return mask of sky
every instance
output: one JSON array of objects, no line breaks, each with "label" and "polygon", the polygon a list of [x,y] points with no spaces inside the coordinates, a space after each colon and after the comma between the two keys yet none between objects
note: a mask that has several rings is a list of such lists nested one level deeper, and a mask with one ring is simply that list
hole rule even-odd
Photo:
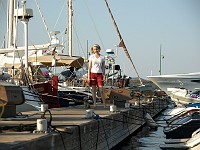
[{"label": "sky", "polygon": [[[161,61],[161,74],[167,74],[182,73],[199,72],[200,44],[200,0],[107,0],[125,44],[135,66],[140,77],[145,78],[150,75],[159,75],[160,63]],[[132,65],[122,49],[116,47],[119,43],[119,38],[109,13],[106,7],[104,0],[73,0],[73,55],[85,57],[91,46],[96,43],[102,47],[101,54],[106,55],[106,49],[112,49],[117,51],[116,64],[121,65],[122,73],[135,78],[137,75]],[[67,0],[37,0],[48,27],[49,31],[58,31],[62,32],[58,36],[60,40],[64,41],[66,46],[67,47],[67,34],[64,34],[68,24],[67,9]],[[34,17],[29,22],[29,44],[41,44],[49,42],[48,36],[38,11],[34,0],[27,0],[27,8],[33,9]],[[6,24],[2,22],[5,18],[5,8],[6,10],[5,0],[0,0],[0,28],[0,46],[2,45],[3,37],[5,34]],[[19,35],[18,44],[23,43],[23,38]],[[19,26],[19,30],[23,30],[23,27]],[[66,48],[64,53],[68,53],[67,48]],[[161,55],[163,59],[159,60]]]}]

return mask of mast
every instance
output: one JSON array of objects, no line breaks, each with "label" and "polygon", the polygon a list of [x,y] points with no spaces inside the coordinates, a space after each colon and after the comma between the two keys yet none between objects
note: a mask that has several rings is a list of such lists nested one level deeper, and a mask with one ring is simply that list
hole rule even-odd
[{"label": "mast", "polygon": [[69,55],[71,58],[72,54],[72,0],[68,0],[68,49]]},{"label": "mast", "polygon": [[22,0],[22,8],[18,10],[18,16],[16,16],[24,25],[24,43],[25,55],[24,53],[25,60],[24,62],[25,66],[25,70],[28,76],[28,25],[29,19],[33,17],[33,13],[32,9],[26,9],[26,0]]},{"label": "mast", "polygon": [[114,25],[118,34],[120,41],[119,47],[123,47],[123,49],[125,53],[131,62],[131,63],[133,67],[134,68],[139,80],[141,85],[143,85],[143,84],[140,77],[134,64],[128,51],[125,44],[123,39],[121,35],[115,20],[113,16],[111,11],[107,2],[107,0],[104,0],[106,4],[107,7],[112,19]]},{"label": "mast", "polygon": [[8,2],[8,16],[6,17],[8,17],[7,21],[8,19],[7,26],[8,38],[7,42],[8,40],[7,47],[7,48],[12,46],[13,44],[13,24],[14,20],[13,22],[14,14],[14,1],[16,0],[11,0],[9,1]]},{"label": "mast", "polygon": [[161,71],[162,67],[162,59],[164,59],[164,55],[162,55],[162,45],[160,43],[160,70],[159,71],[161,76],[162,73],[162,69]]},{"label": "mast", "polygon": [[162,50],[161,46],[160,44],[160,71],[159,69],[160,75],[162,74],[161,71],[161,48]]}]

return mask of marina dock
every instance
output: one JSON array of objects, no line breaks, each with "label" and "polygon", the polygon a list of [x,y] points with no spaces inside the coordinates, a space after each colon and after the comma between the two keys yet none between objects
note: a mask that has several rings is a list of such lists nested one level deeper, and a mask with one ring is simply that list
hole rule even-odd
[{"label": "marina dock", "polygon": [[[142,127],[146,123],[144,117],[144,113],[149,113],[153,117],[157,116],[161,112],[167,108],[168,102],[168,98],[155,98],[150,101],[146,101],[142,103],[132,102],[132,106],[128,109],[117,107],[117,110],[113,112],[110,111],[110,106],[104,107],[98,104],[94,111],[94,116],[91,118],[86,118],[86,109],[82,105],[71,107],[56,108],[50,109],[44,112],[33,111],[25,112],[20,117],[16,118],[9,118],[5,119],[1,118],[0,125],[0,150],[39,150],[37,149],[50,150],[94,150],[98,149],[99,150],[111,149]],[[36,131],[37,125],[37,120],[42,118],[46,118],[47,122],[48,130],[45,132],[40,132]]]}]

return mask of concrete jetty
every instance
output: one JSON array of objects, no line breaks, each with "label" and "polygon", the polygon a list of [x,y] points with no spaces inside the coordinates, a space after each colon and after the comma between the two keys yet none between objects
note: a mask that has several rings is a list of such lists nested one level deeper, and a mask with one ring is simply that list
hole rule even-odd
[{"label": "concrete jetty", "polygon": [[[67,107],[50,109],[44,112],[38,112],[34,111],[21,113],[21,117],[13,118],[0,118],[0,150],[40,150],[38,149],[47,150],[102,150],[111,149],[128,137],[130,135],[138,130],[142,126],[145,124],[144,115],[145,112],[149,113],[153,118],[157,115],[167,107],[168,103],[168,98],[155,98],[148,102],[144,102],[136,105],[134,102],[130,109],[121,108],[117,108],[117,111],[113,112],[110,112],[110,107],[105,108],[101,105],[97,105],[97,106],[94,110],[94,117],[86,119],[86,109],[82,106]],[[48,123],[47,122],[48,130],[45,132],[40,132],[36,131],[37,125],[37,119],[41,118],[46,118]]]}]

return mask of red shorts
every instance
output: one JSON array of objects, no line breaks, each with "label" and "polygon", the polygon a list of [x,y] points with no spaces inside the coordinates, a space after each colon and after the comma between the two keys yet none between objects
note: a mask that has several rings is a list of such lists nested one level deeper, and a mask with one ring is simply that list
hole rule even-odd
[{"label": "red shorts", "polygon": [[100,87],[104,86],[103,76],[102,73],[91,73],[90,76],[90,84],[93,85],[98,85],[96,86]]}]

